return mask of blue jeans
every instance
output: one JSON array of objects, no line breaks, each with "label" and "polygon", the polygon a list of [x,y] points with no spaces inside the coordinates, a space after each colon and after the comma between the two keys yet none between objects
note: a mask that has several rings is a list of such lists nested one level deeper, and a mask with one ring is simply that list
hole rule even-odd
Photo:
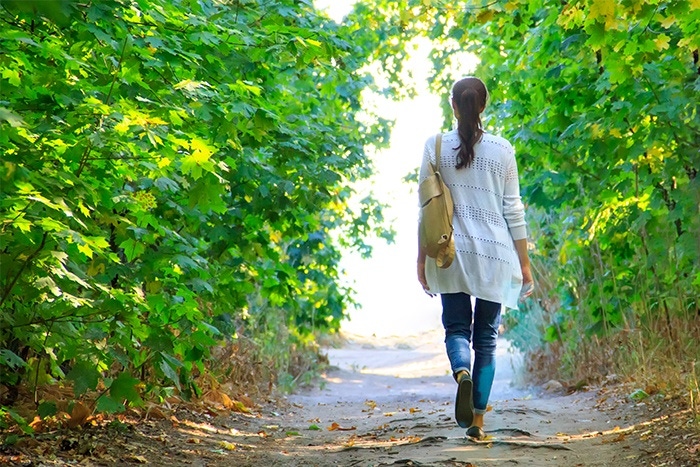
[{"label": "blue jeans", "polygon": [[[501,304],[476,298],[474,313],[472,307],[470,295],[463,293],[441,294],[443,310],[442,320],[445,331],[445,339],[447,354],[450,361],[452,371],[454,375],[463,370],[469,371],[473,381],[473,396],[474,412],[478,414],[485,414],[495,374],[495,355],[501,311]],[[474,364],[472,369],[470,344],[474,345]],[[472,323],[473,314],[473,333],[471,327]]]}]

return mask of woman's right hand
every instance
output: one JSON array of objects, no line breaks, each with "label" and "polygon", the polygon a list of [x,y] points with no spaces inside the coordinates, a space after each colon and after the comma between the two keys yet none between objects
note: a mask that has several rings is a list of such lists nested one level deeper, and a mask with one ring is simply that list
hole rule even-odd
[{"label": "woman's right hand", "polygon": [[520,298],[522,299],[526,298],[532,294],[534,290],[534,282],[529,264],[525,266],[521,266],[521,270],[523,278],[523,282],[521,290]]},{"label": "woman's right hand", "polygon": [[419,282],[423,288],[426,294],[427,294],[431,297],[435,295],[431,293],[427,282],[427,278],[425,272],[425,261],[418,260],[417,265],[417,273]]},{"label": "woman's right hand", "polygon": [[527,239],[521,239],[513,241],[515,246],[519,261],[523,280],[520,297],[522,299],[531,295],[534,289],[534,283],[531,271],[528,250]]}]

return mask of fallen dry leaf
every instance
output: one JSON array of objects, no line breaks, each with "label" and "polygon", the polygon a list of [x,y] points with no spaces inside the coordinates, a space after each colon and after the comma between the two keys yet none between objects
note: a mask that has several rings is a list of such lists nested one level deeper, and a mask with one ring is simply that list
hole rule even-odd
[{"label": "fallen dry leaf", "polygon": [[419,408],[410,408],[409,411],[411,414],[423,411]]},{"label": "fallen dry leaf", "polygon": [[[214,389],[210,391],[205,395],[204,399],[209,402],[213,403],[218,406],[222,406],[226,409],[241,413],[249,413],[250,411],[248,407],[254,405],[253,401],[248,396],[239,396],[240,400],[232,399],[229,395],[222,391]],[[215,411],[215,408],[209,408],[209,410]],[[211,414],[215,416],[219,414]]]},{"label": "fallen dry leaf", "polygon": [[38,432],[37,433],[42,431],[44,427],[44,421],[38,416],[36,416],[32,422],[28,425],[35,431],[33,432]]},{"label": "fallen dry leaf", "polygon": [[236,450],[236,445],[232,443],[225,441],[221,441],[218,445],[224,449],[231,451]]},{"label": "fallen dry leaf", "polygon": [[147,411],[145,415],[146,419],[166,419],[167,417],[166,415],[161,408],[154,404],[152,404]]},{"label": "fallen dry leaf", "polygon": [[333,422],[331,426],[328,427],[328,431],[349,431],[356,430],[356,426],[347,427],[343,427],[336,422]]},{"label": "fallen dry leaf", "polygon": [[245,406],[249,408],[253,408],[255,406],[255,402],[248,396],[244,394],[242,395],[237,396],[237,399],[242,402]]},{"label": "fallen dry leaf", "polygon": [[233,406],[231,409],[236,412],[243,413],[250,413],[250,409],[242,402],[237,400],[233,402]]},{"label": "fallen dry leaf", "polygon": [[80,402],[77,402],[74,406],[69,418],[66,424],[71,428],[75,428],[84,424],[87,420],[91,413],[91,410],[86,406]]},{"label": "fallen dry leaf", "polygon": [[624,433],[619,433],[618,435],[613,438],[609,439],[605,439],[601,442],[604,444],[614,443],[624,441],[626,438]]}]

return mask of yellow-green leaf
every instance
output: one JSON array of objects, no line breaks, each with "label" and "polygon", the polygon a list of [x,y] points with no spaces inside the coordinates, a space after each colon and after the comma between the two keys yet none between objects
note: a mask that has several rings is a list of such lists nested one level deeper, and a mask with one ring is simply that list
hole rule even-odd
[{"label": "yellow-green leaf", "polygon": [[654,41],[656,45],[657,50],[661,51],[669,48],[669,45],[670,37],[664,34],[660,34]]},{"label": "yellow-green leaf", "polygon": [[89,258],[92,258],[93,254],[93,252],[89,245],[85,243],[78,245],[78,250],[84,254]]},{"label": "yellow-green leaf", "polygon": [[19,77],[19,72],[16,70],[6,68],[4,69],[3,69],[1,74],[3,78],[8,79],[9,83],[15,86],[20,86],[21,82],[20,75]]},{"label": "yellow-green leaf", "polygon": [[676,21],[674,14],[663,19],[660,23],[665,29],[667,29],[671,27]]},{"label": "yellow-green leaf", "polygon": [[211,147],[203,140],[195,138],[190,143],[190,147],[193,151],[192,156],[193,160],[199,163],[207,161],[215,152],[215,149]]},{"label": "yellow-green leaf", "polygon": [[20,213],[18,217],[11,221],[11,225],[16,228],[17,228],[21,231],[26,232],[30,232],[33,223],[25,218],[24,213]]}]

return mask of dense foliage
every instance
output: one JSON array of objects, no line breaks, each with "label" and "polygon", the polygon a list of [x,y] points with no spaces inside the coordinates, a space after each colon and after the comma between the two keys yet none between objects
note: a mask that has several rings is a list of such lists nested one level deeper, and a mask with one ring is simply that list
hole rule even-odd
[{"label": "dense foliage", "polygon": [[[364,56],[340,31],[337,24],[318,14],[310,1],[278,0],[109,0],[97,2],[0,1],[0,379],[8,403],[21,380],[34,385],[59,380],[72,382],[77,396],[98,389],[97,411],[118,411],[142,398],[145,389],[176,388],[185,396],[198,393],[192,376],[204,372],[211,347],[223,338],[236,339],[251,323],[278,320],[300,338],[316,330],[335,331],[351,298],[337,280],[340,247],[364,248],[362,238],[381,231],[381,210],[370,197],[351,210],[352,183],[372,173],[364,147],[386,141],[387,124],[363,112],[359,93],[371,82],[360,70]],[[44,405],[45,415],[56,408]]]},{"label": "dense foliage", "polygon": [[[548,343],[564,347],[564,357],[569,369],[587,368],[592,372],[614,372],[611,359],[603,359],[599,368],[586,367],[586,356],[599,350],[590,340],[615,335],[629,356],[640,334],[659,341],[644,341],[644,347],[661,349],[671,362],[698,359],[697,332],[700,315],[700,118],[697,105],[700,88],[700,3],[696,0],[583,0],[571,2],[540,0],[429,2],[414,0],[363,2],[354,18],[358,30],[368,20],[373,26],[377,60],[383,60],[397,88],[403,86],[395,57],[407,53],[411,38],[421,35],[434,39],[434,89],[446,96],[455,77],[448,72],[467,50],[481,59],[475,74],[485,80],[491,92],[487,124],[510,139],[517,149],[540,289],[538,303],[526,304],[520,313],[511,314],[510,326],[531,326],[533,308],[544,307],[544,326],[516,341],[528,351]],[[638,355],[640,367],[652,354]],[[452,122],[451,108],[445,108],[446,122]]]},{"label": "dense foliage", "polygon": [[[487,125],[510,139],[517,147],[538,272],[539,300],[510,315],[512,329],[531,326],[534,310],[543,315],[541,326],[515,343],[528,350],[557,345],[569,369],[586,367],[591,340],[613,336],[629,350],[636,339],[679,360],[697,358],[700,282],[700,120],[696,101],[700,85],[700,5],[697,0],[463,1],[363,0],[341,26],[317,14],[310,0],[112,0],[90,3],[56,0],[1,0],[0,7],[0,384],[9,403],[19,383],[72,382],[77,397],[98,389],[97,410],[117,412],[150,392],[197,394],[194,375],[205,372],[212,347],[224,338],[237,339],[255,325],[263,332],[280,324],[301,338],[314,330],[336,330],[351,298],[338,282],[339,247],[363,247],[362,238],[376,230],[382,214],[372,199],[363,200],[359,212],[351,209],[352,184],[372,172],[364,150],[386,142],[387,124],[362,109],[361,93],[372,81],[361,70],[368,61],[378,62],[395,95],[409,95],[403,67],[413,37],[424,36],[434,40],[432,89],[446,96],[455,77],[449,72],[469,50],[482,60],[476,71],[492,90]],[[591,371],[610,372],[611,357]],[[39,412],[49,415],[56,408],[43,403]]]}]

